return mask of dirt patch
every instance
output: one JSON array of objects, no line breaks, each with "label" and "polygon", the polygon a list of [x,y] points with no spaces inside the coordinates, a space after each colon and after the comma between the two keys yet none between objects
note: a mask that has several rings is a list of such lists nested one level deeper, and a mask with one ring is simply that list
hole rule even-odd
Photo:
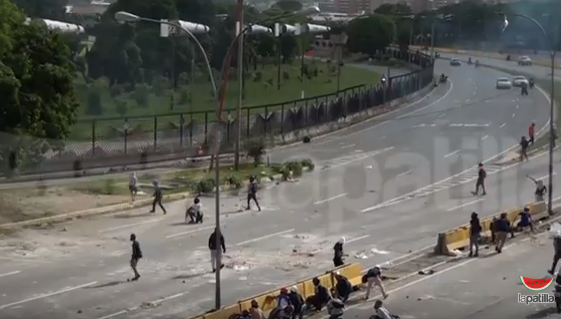
[{"label": "dirt patch", "polygon": [[130,197],[121,195],[105,195],[89,194],[65,188],[51,187],[47,188],[31,188],[8,190],[0,192],[0,224],[16,222],[62,214],[100,207],[130,201]]}]

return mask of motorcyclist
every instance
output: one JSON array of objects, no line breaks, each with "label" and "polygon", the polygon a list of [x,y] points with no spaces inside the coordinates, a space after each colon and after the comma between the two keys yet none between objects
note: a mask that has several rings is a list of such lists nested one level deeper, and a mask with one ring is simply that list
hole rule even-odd
[{"label": "motorcyclist", "polygon": [[530,78],[529,81],[529,85],[530,89],[533,89],[535,83],[533,78]]},{"label": "motorcyclist", "polygon": [[440,77],[440,82],[445,82],[447,79],[447,77],[443,72]]},{"label": "motorcyclist", "polygon": [[472,64],[472,60],[470,56],[468,59],[468,64]]}]

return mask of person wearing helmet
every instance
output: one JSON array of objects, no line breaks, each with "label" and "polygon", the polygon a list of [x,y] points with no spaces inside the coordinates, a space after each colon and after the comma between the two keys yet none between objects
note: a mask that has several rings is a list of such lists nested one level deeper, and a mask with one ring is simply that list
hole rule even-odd
[{"label": "person wearing helmet", "polygon": [[362,277],[362,282],[363,284],[367,284],[367,289],[366,294],[364,299],[368,301],[370,294],[370,292],[373,286],[378,286],[380,289],[385,300],[388,296],[388,295],[385,290],[385,288],[382,282],[381,273],[381,268],[378,264],[376,266],[368,270],[366,274]]},{"label": "person wearing helmet", "polygon": [[292,286],[288,294],[290,301],[291,304],[294,308],[292,319],[302,319],[303,315],[306,310],[306,304],[304,298],[299,294],[298,289],[296,286]]},{"label": "person wearing helmet", "polygon": [[345,276],[341,275],[339,271],[338,270],[335,274],[336,283],[335,288],[335,290],[339,298],[340,299],[344,302],[346,302],[349,298],[352,291],[352,285],[350,282]]},{"label": "person wearing helmet", "polygon": [[247,210],[251,210],[251,201],[252,199],[255,203],[259,211],[261,211],[261,209],[257,199],[258,186],[256,177],[253,174],[249,179],[248,191],[247,200]]},{"label": "person wearing helmet", "polygon": [[343,257],[345,256],[343,251],[343,247],[345,243],[345,238],[341,237],[333,247],[334,253],[333,261],[335,269],[336,268],[344,265],[344,262]]},{"label": "person wearing helmet", "polygon": [[156,205],[158,205],[163,211],[164,216],[167,212],[165,208],[162,203],[163,195],[162,191],[157,180],[153,180],[152,184],[153,184],[154,189],[154,193],[153,195],[154,199],[152,205],[152,209],[149,213],[155,213]]}]

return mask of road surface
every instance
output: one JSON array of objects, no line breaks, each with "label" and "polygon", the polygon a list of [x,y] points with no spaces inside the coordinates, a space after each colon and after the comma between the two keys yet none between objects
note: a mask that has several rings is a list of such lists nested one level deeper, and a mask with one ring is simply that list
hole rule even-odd
[{"label": "road surface", "polygon": [[[531,278],[552,278],[546,271],[551,266],[552,252],[552,241],[545,233],[536,238],[508,247],[500,254],[485,252],[486,256],[476,259],[465,259],[447,270],[429,277],[421,277],[418,281],[392,291],[385,303],[388,310],[404,319],[447,319],[451,318],[464,319],[513,318],[540,319],[559,318],[554,303],[526,304],[518,302],[518,295],[528,296],[537,294],[521,285],[520,276]],[[346,318],[357,318],[366,319],[373,314],[373,300],[350,307],[345,315]],[[553,283],[544,293],[552,294],[554,288]]]},{"label": "road surface", "polygon": [[[409,108],[400,110],[388,118],[361,124],[342,133],[321,139],[312,144],[285,148],[272,154],[273,160],[312,156],[317,164],[315,172],[292,184],[286,183],[265,191],[260,195],[264,211],[238,212],[240,198],[222,199],[222,224],[227,243],[226,268],[223,274],[223,304],[230,304],[240,299],[314,275],[331,268],[331,246],[341,235],[346,237],[349,260],[371,265],[406,256],[412,251],[434,244],[436,233],[465,222],[471,211],[476,210],[483,216],[530,201],[532,197],[532,186],[525,174],[542,177],[546,158],[542,156],[530,162],[510,167],[488,164],[488,197],[472,197],[469,193],[473,186],[474,170],[463,172],[478,162],[506,149],[524,133],[529,114],[537,115],[538,126],[545,124],[546,115],[539,114],[546,99],[535,91],[530,97],[521,98],[514,92],[495,92],[493,83],[498,72],[485,69],[452,69],[440,62],[436,70],[449,74],[451,82]],[[186,203],[180,202],[168,204],[169,215],[150,216],[142,209],[86,220],[77,220],[51,228],[25,231],[2,241],[0,261],[0,314],[2,318],[28,318],[38,316],[50,316],[58,318],[174,318],[194,315],[213,307],[214,285],[206,245],[213,224],[211,199],[204,199],[208,220],[201,226],[182,225]],[[145,257],[138,266],[143,275],[139,282],[127,284],[129,249],[128,236],[132,231],[138,235]]]}]

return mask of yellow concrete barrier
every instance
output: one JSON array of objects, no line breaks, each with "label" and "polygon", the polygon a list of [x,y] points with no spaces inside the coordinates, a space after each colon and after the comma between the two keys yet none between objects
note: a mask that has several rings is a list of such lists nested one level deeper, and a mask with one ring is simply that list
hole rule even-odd
[{"label": "yellow concrete barrier", "polygon": [[241,313],[240,309],[238,304],[234,304],[236,305],[229,306],[213,312],[206,314],[201,317],[197,317],[195,318],[212,319],[226,319],[230,318],[230,316]]},{"label": "yellow concrete barrier", "polygon": [[536,202],[531,204],[529,208],[530,208],[530,213],[534,221],[537,221],[541,219],[546,218],[550,216],[548,211],[547,210],[547,206],[546,202],[542,201],[543,202]]},{"label": "yellow concrete barrier", "polygon": [[272,290],[243,300],[238,302],[239,308],[241,310],[247,309],[251,308],[251,301],[254,300],[258,303],[261,309],[265,312],[269,311],[275,308],[277,305],[276,299],[280,293],[280,288]]},{"label": "yellow concrete barrier", "polygon": [[353,264],[343,266],[332,271],[333,274],[337,272],[338,272],[343,276],[347,278],[353,286],[357,286],[361,284],[362,276],[362,271],[363,269],[361,265],[357,263],[353,263]]}]

